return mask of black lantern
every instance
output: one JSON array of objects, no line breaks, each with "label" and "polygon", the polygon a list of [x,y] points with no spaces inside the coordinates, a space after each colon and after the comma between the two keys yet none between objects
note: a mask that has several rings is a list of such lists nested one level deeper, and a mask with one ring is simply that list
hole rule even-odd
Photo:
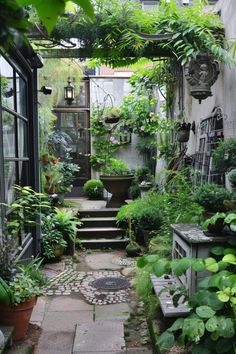
[{"label": "black lantern", "polygon": [[70,105],[75,98],[75,93],[74,86],[71,82],[70,78],[68,78],[68,82],[67,86],[64,87],[64,98],[68,105]]}]

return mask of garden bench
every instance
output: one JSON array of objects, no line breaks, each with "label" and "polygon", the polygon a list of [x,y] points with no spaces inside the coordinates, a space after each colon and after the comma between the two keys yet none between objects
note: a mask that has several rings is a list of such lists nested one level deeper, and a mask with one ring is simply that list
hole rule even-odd
[{"label": "garden bench", "polygon": [[153,287],[154,291],[158,298],[162,312],[164,317],[177,317],[181,316],[181,317],[185,316],[189,314],[190,310],[187,306],[187,303],[181,303],[181,300],[176,308],[173,303],[172,296],[169,294],[168,287],[175,285],[176,286],[180,286],[180,283],[179,283],[177,278],[170,276],[166,276],[158,277],[152,274],[151,275],[151,280]]},{"label": "garden bench", "polygon": [[0,354],[2,354],[3,353],[5,348],[10,347],[12,344],[12,335],[14,328],[11,326],[0,326],[0,330],[1,330],[3,334],[5,339],[5,343],[4,343],[3,347],[0,347]]}]

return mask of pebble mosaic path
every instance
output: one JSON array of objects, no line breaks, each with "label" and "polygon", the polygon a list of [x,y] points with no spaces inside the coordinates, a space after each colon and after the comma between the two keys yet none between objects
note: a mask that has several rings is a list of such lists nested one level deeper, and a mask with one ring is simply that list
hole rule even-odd
[{"label": "pebble mosaic path", "polygon": [[[109,277],[115,277],[124,278],[119,271],[114,270],[109,270],[85,272],[80,272],[74,269],[73,268],[73,263],[65,263],[65,270],[53,278],[49,281],[49,285],[45,289],[45,291],[48,296],[57,295],[70,295],[73,293],[78,293],[82,294],[86,301],[91,304],[103,305],[126,302],[128,298],[130,293],[130,289],[114,290],[104,290],[98,289],[92,286],[92,282],[100,278]],[[134,265],[134,261],[124,258],[119,257],[116,261],[116,263],[122,266],[127,266]]]}]

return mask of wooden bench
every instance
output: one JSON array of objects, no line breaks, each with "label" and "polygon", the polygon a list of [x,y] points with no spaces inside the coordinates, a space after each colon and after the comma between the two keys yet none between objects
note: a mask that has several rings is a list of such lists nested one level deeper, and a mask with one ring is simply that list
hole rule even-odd
[{"label": "wooden bench", "polygon": [[[160,306],[164,317],[183,317],[189,314],[190,310],[187,306],[187,303],[179,303],[177,307],[175,307],[173,303],[172,296],[169,294],[168,287],[173,286],[173,285],[180,286],[180,283],[179,283],[177,278],[168,275],[166,276],[158,277],[152,274],[150,277],[151,277],[151,283],[152,281],[153,288],[159,300]],[[165,289],[166,287],[166,290],[162,290]]]},{"label": "wooden bench", "polygon": [[3,353],[5,348],[10,347],[12,344],[12,335],[14,328],[15,327],[7,326],[0,326],[0,330],[1,330],[4,336],[5,341],[3,347],[0,347],[0,354],[2,354]]}]

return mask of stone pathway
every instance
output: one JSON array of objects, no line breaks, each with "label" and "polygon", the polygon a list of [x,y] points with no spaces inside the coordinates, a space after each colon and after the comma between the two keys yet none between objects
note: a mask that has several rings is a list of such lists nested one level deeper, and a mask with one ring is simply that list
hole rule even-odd
[{"label": "stone pathway", "polygon": [[[130,269],[133,269],[134,261],[125,257],[122,251],[114,251],[112,252],[95,252],[92,254],[86,254],[81,257],[78,264],[74,264],[67,258],[58,264],[51,264],[47,265],[45,272],[50,279],[50,283],[46,290],[48,296],[44,297],[38,299],[38,303],[33,312],[31,323],[36,324],[41,327],[42,331],[37,347],[33,354],[93,354],[97,353],[130,354],[151,354],[152,352],[146,347],[126,348],[124,336],[124,322],[129,318],[131,310],[129,303],[131,292],[130,285],[131,279],[123,274],[130,274]],[[105,277],[111,278],[111,283],[114,278],[128,280],[128,287],[115,291],[110,289],[106,290],[95,287],[97,281]]]}]

